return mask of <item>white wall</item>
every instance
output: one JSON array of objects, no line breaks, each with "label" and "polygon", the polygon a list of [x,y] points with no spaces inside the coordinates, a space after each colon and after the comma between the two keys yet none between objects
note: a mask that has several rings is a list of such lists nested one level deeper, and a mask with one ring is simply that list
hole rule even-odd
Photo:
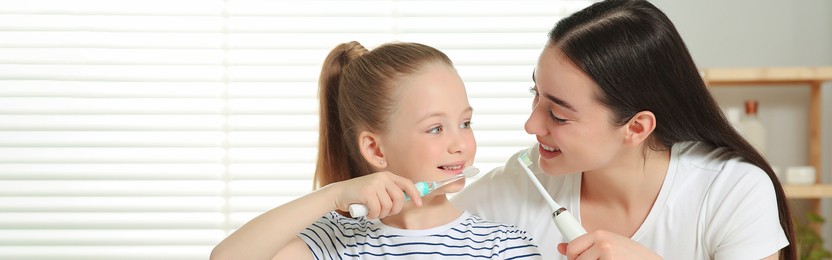
[{"label": "white wall", "polygon": [[[832,0],[804,0],[788,1],[772,0],[744,1],[726,1],[710,0],[698,1],[656,0],[652,2],[667,13],[685,40],[695,60],[700,67],[776,67],[799,66],[832,66]],[[808,88],[763,87],[759,88],[733,87],[712,90],[722,107],[742,107],[743,100],[751,98],[760,100],[760,117],[767,129],[768,156],[772,164],[784,168],[791,165],[807,165]],[[830,136],[832,128],[832,84],[828,81],[823,88],[822,136],[823,170],[824,181],[828,183],[832,180],[832,143]],[[832,210],[832,199],[823,199],[827,222],[822,233],[826,240],[826,248],[832,248]]]}]

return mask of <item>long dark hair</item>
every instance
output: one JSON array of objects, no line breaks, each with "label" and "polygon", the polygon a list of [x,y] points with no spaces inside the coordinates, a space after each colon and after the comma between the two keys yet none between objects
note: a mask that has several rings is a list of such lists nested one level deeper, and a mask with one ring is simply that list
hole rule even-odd
[{"label": "long dark hair", "polygon": [[698,141],[725,148],[764,170],[769,176],[773,184],[777,199],[781,226],[790,244],[781,250],[780,259],[797,259],[797,250],[791,215],[783,188],[766,159],[743,138],[739,135],[725,118],[706,86],[685,44],[673,24],[663,12],[651,3],[641,0],[610,0],[596,3],[558,22],[549,34],[549,45],[558,48],[594,81],[600,89],[597,99],[614,113],[613,124],[623,125],[639,111],[653,111],[658,123],[649,141],[649,148],[654,150],[669,149],[675,143],[686,141]]}]

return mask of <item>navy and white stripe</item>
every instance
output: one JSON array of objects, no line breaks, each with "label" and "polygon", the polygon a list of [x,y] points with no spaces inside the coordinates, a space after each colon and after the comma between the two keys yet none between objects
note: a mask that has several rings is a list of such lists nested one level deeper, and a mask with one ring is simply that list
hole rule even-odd
[{"label": "navy and white stripe", "polygon": [[465,212],[456,220],[446,225],[425,230],[404,230],[386,226],[378,220],[354,219],[345,217],[335,212],[330,212],[298,235],[307,243],[315,259],[356,259],[360,258],[409,259],[455,258],[460,259],[540,259],[541,255],[537,247],[527,233],[512,225],[499,224],[484,220],[478,216]]}]

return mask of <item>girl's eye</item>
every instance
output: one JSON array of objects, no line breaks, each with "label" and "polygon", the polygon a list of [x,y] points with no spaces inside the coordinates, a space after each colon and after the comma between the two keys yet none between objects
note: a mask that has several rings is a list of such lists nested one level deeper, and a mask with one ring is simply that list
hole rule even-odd
[{"label": "girl's eye", "polygon": [[432,128],[427,131],[425,131],[429,134],[437,134],[442,132],[443,131],[443,127],[441,126],[437,126]]},{"label": "girl's eye", "polygon": [[467,122],[463,122],[460,126],[460,128],[469,129],[471,128],[471,122],[469,121],[465,121]]},{"label": "girl's eye", "polygon": [[550,110],[549,109],[548,113],[553,121],[560,125],[564,125],[566,124],[568,120],[560,118],[554,115],[554,113]]}]

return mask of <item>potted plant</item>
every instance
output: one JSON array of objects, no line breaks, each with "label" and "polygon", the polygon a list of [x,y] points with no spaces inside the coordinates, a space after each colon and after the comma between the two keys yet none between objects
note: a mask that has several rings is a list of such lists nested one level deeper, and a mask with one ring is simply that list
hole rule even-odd
[{"label": "potted plant", "polygon": [[798,251],[800,259],[805,260],[809,260],[830,259],[832,255],[829,251],[824,248],[824,242],[822,237],[817,232],[815,227],[819,227],[825,222],[824,218],[812,212],[806,212],[806,221],[795,221],[796,227],[796,236],[798,247]]}]

